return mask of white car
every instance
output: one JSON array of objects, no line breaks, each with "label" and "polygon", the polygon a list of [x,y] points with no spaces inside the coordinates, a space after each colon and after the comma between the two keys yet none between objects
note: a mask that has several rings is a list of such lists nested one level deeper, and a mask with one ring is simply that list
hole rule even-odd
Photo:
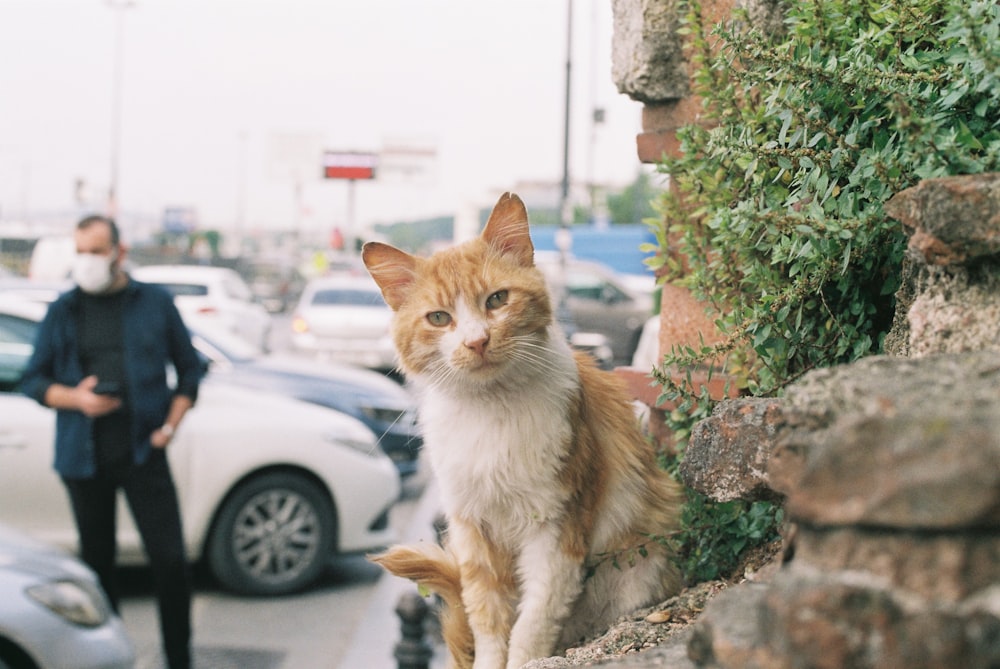
[{"label": "white car", "polygon": [[[373,550],[390,544],[395,538],[388,524],[388,512],[398,498],[401,484],[396,467],[380,448],[372,431],[356,419],[327,408],[278,395],[205,380],[196,406],[187,415],[167,451],[180,498],[187,552],[192,561],[204,560],[215,577],[225,586],[239,593],[273,595],[302,589],[320,575],[334,554]],[[66,494],[52,467],[55,413],[17,391],[20,376],[33,349],[34,335],[46,307],[21,300],[0,301],[0,520],[50,544],[75,550],[77,539]],[[120,511],[118,538],[120,560],[124,563],[144,562],[140,540],[123,501]]]},{"label": "white car", "polygon": [[80,561],[67,553],[45,545],[0,524],[0,667],[30,667],[34,669],[55,669],[66,667],[81,669],[131,669],[135,662],[135,651],[121,620],[113,611],[94,573]]},{"label": "white car", "polygon": [[129,272],[136,280],[161,286],[174,296],[175,303],[185,321],[193,317],[214,319],[223,327],[247,340],[262,351],[268,351],[272,320],[271,315],[262,305],[254,301],[252,291],[242,277],[234,270],[229,268],[193,265],[152,265],[132,268]]},{"label": "white car", "polygon": [[390,333],[392,313],[375,282],[369,277],[332,276],[312,279],[308,282],[295,308],[292,323],[292,345],[299,351],[317,354],[329,359],[374,369],[391,370],[396,366],[396,352]]}]

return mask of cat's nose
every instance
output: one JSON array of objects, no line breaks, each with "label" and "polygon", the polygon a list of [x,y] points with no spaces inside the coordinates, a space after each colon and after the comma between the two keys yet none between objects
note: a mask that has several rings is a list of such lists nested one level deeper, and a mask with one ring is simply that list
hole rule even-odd
[{"label": "cat's nose", "polygon": [[489,335],[487,334],[473,339],[467,339],[464,343],[467,348],[473,351],[480,356],[484,355],[487,346],[489,342]]}]

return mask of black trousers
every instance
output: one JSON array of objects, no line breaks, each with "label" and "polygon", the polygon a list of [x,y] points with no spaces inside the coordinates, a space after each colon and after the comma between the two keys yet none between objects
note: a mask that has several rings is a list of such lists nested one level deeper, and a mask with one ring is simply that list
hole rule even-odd
[{"label": "black trousers", "polygon": [[118,611],[120,595],[116,575],[116,505],[118,488],[123,490],[148,558],[156,592],[164,650],[170,669],[188,669],[191,665],[191,575],[184,549],[178,498],[164,450],[155,448],[146,463],[115,473],[103,472],[93,479],[63,479],[68,492],[79,535],[81,557],[97,574],[114,608]]}]

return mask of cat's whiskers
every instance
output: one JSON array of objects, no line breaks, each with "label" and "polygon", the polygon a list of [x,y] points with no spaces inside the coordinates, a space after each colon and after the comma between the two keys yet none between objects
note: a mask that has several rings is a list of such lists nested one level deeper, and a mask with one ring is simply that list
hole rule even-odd
[{"label": "cat's whiskers", "polygon": [[444,363],[439,363],[428,375],[425,371],[423,378],[428,387],[434,389],[443,389],[446,387],[454,385],[451,381],[458,375],[458,371]]},{"label": "cat's whiskers", "polygon": [[396,426],[406,413],[407,412],[400,411],[383,432],[379,435],[376,442],[380,445],[382,441],[388,434],[392,429],[392,428]]},{"label": "cat's whiskers", "polygon": [[532,356],[540,361],[554,363],[555,357],[552,349],[548,342],[539,341],[536,335],[513,335],[509,340],[514,346],[516,350]]},{"label": "cat's whiskers", "polygon": [[561,367],[546,357],[534,355],[526,351],[519,351],[514,354],[515,359],[519,362],[526,363],[532,363],[539,376],[549,376],[557,374],[561,371]]}]

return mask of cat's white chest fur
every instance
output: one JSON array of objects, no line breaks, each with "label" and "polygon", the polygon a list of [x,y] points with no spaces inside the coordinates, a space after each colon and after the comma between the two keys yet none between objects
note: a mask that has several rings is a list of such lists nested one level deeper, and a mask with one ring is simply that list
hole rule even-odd
[{"label": "cat's white chest fur", "polygon": [[551,519],[563,509],[567,492],[560,484],[559,478],[572,432],[567,410],[577,391],[578,381],[575,363],[571,357],[561,359],[557,374],[525,378],[522,384],[493,396],[476,395],[456,396],[452,394],[430,392],[423,399],[421,411],[427,455],[438,479],[446,513],[480,521],[497,531],[496,535],[515,541],[540,523]]}]

